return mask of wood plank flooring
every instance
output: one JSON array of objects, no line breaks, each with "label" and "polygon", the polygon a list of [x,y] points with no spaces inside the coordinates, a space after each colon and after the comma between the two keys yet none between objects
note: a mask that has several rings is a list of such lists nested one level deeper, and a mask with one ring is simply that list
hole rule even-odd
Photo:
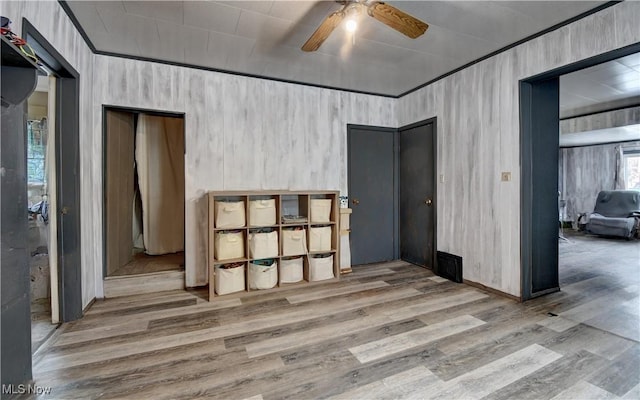
[{"label": "wood plank flooring", "polygon": [[415,399],[636,399],[640,398],[639,288],[639,242],[614,241],[582,236],[569,236],[571,243],[561,243],[561,291],[523,304],[461,284],[446,281],[421,268],[401,262],[356,267],[339,282],[239,298],[220,298],[209,304],[205,290],[155,293],[97,301],[81,320],[63,325],[34,356],[34,378],[37,385],[53,389],[45,398],[138,399],[180,399],[203,398],[232,399]]},{"label": "wood plank flooring", "polygon": [[132,260],[112,273],[110,276],[119,276],[134,275],[157,272],[168,271],[184,271],[185,257],[184,252],[180,252],[162,255],[148,255],[143,252],[139,252],[133,255]]}]

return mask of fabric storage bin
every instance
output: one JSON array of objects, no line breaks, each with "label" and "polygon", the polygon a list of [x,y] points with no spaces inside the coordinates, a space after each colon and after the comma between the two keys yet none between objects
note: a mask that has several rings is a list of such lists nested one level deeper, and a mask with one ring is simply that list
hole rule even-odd
[{"label": "fabric storage bin", "polygon": [[309,237],[309,252],[326,251],[331,251],[331,242],[332,230],[331,226],[326,226],[324,227],[311,227]]},{"label": "fabric storage bin", "polygon": [[311,223],[321,223],[330,222],[330,216],[332,203],[332,199],[311,199],[310,203],[311,217]]},{"label": "fabric storage bin", "polygon": [[257,232],[249,234],[249,247],[250,257],[254,259],[261,259],[273,257],[278,257],[278,234],[275,230],[271,232]]},{"label": "fabric storage bin", "polygon": [[282,229],[283,254],[284,256],[297,255],[302,255],[307,253],[306,240],[306,229],[300,229],[296,230],[292,229]]},{"label": "fabric storage bin", "polygon": [[276,224],[276,210],[275,199],[266,199],[264,200],[251,200],[249,203],[249,222],[250,226],[271,226]]},{"label": "fabric storage bin", "polygon": [[224,231],[215,233],[215,258],[218,260],[223,260],[239,258],[244,258],[245,254],[245,247],[244,243],[243,232]]},{"label": "fabric storage bin", "polygon": [[215,214],[215,224],[216,228],[237,228],[244,227],[246,223],[245,214],[245,203],[242,201],[227,202],[229,201],[215,201]]},{"label": "fabric storage bin", "polygon": [[333,255],[317,255],[309,257],[309,281],[318,281],[323,280],[330,279],[334,278],[333,263]]},{"label": "fabric storage bin", "polygon": [[280,260],[280,278],[282,283],[292,283],[299,282],[303,280],[303,257],[297,257],[295,258],[284,258]]},{"label": "fabric storage bin", "polygon": [[245,263],[239,263],[237,264],[215,266],[215,291],[218,295],[222,295],[246,290],[245,289]]},{"label": "fabric storage bin", "polygon": [[278,263],[274,260],[257,260],[249,263],[249,289],[270,289],[276,286],[278,282]]}]

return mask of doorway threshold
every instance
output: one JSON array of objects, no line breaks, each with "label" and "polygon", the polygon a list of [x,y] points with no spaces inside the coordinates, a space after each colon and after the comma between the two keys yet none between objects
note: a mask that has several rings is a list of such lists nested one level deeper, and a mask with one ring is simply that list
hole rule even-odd
[{"label": "doorway threshold", "polygon": [[133,295],[159,292],[175,290],[181,290],[185,288],[185,274],[184,270],[164,271],[131,275],[113,276],[104,278],[104,294],[105,298],[109,298]]}]

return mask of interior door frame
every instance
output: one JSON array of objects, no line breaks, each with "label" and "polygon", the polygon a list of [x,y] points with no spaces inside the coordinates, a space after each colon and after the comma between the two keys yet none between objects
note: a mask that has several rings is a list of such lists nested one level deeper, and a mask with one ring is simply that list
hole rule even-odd
[{"label": "interior door frame", "polygon": [[[541,210],[532,206],[542,196],[545,203],[555,202],[556,207],[553,211],[557,219],[557,188],[555,193],[549,193],[548,189],[543,193],[538,192],[538,187],[546,180],[558,182],[559,164],[543,166],[549,153],[559,154],[558,141],[546,140],[536,142],[536,136],[544,133],[544,126],[558,126],[559,119],[550,118],[541,111],[552,106],[559,112],[559,96],[549,104],[549,91],[557,90],[560,76],[632,54],[640,52],[640,42],[639,42],[548,71],[519,81],[520,119],[520,157],[521,185],[520,216],[521,300],[523,301],[560,290],[559,283],[559,266],[558,257],[544,262],[534,255],[537,242],[550,244],[553,240],[557,256],[558,242],[558,228],[553,229],[541,228],[536,223],[550,210]],[[545,288],[534,291],[535,286],[545,286]],[[559,138],[559,129],[555,129],[556,134]],[[542,279],[547,282],[537,282]]]},{"label": "interior door frame", "polygon": [[[107,182],[107,120],[106,116],[108,111],[125,112],[135,114],[144,114],[163,117],[176,118],[181,118],[183,122],[183,128],[184,152],[183,156],[184,174],[186,179],[186,136],[186,113],[182,112],[177,112],[130,107],[102,104],[102,118],[102,174],[103,204],[107,205],[107,196],[106,192]],[[103,206],[102,209],[102,281],[107,277],[107,207]],[[185,224],[185,240],[186,238],[186,195],[185,197],[185,206],[183,212],[183,216]],[[134,135],[135,133],[135,125],[134,127]]]},{"label": "interior door frame", "polygon": [[437,251],[437,171],[437,117],[433,117],[397,128],[390,128],[386,127],[351,124],[347,124],[347,160],[348,166],[347,170],[348,192],[351,196],[352,168],[351,151],[352,147],[351,142],[352,129],[359,129],[387,132],[394,135],[394,185],[393,189],[394,203],[394,223],[393,242],[394,259],[399,259],[400,255],[399,197],[400,193],[399,177],[400,173],[399,164],[399,144],[400,134],[402,131],[431,124],[433,124],[433,174],[434,189],[433,196],[433,214],[434,222],[432,263],[433,267],[433,272],[437,274],[438,270],[437,259],[436,255]]},{"label": "interior door frame", "polygon": [[351,124],[347,124],[347,175],[348,193],[350,197],[352,193],[352,171],[353,169],[351,156],[352,146],[352,130],[367,130],[383,132],[393,135],[393,141],[394,145],[393,152],[393,162],[394,168],[393,181],[393,201],[394,205],[393,222],[393,259],[399,259],[399,195],[399,133],[397,128]]},{"label": "interior door frame", "polygon": [[[55,133],[56,198],[58,221],[57,238],[58,288],[59,318],[61,322],[68,322],[81,318],[83,314],[81,275],[81,194],[79,144],[79,119],[80,75],[26,18],[22,18],[22,35],[43,62],[56,75]],[[63,207],[68,207],[69,213],[62,214]]]},{"label": "interior door frame", "polygon": [[[423,120],[398,128],[398,142],[399,140],[399,135],[404,131],[432,124],[433,128],[432,142],[433,150],[432,158],[433,176],[433,216],[433,248],[431,264],[433,267],[434,274],[438,275],[438,267],[436,254],[437,252],[437,214],[438,198],[437,194],[438,184],[437,175],[438,177],[437,168],[437,118],[436,116]],[[398,198],[400,194],[399,184],[398,187]],[[398,253],[400,248],[400,243],[398,243]],[[397,149],[399,156],[399,145]]]}]

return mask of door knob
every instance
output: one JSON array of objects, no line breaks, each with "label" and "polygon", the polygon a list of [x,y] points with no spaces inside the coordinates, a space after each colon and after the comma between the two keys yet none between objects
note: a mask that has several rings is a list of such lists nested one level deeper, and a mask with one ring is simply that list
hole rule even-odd
[{"label": "door knob", "polygon": [[432,204],[432,200],[431,198],[427,198],[425,201],[425,203],[427,206],[431,206]]},{"label": "door knob", "polygon": [[358,205],[360,203],[359,200],[354,198],[352,201],[353,205]]},{"label": "door knob", "polygon": [[68,214],[69,210],[70,209],[66,206],[64,206],[61,210],[61,214],[64,215]]}]

